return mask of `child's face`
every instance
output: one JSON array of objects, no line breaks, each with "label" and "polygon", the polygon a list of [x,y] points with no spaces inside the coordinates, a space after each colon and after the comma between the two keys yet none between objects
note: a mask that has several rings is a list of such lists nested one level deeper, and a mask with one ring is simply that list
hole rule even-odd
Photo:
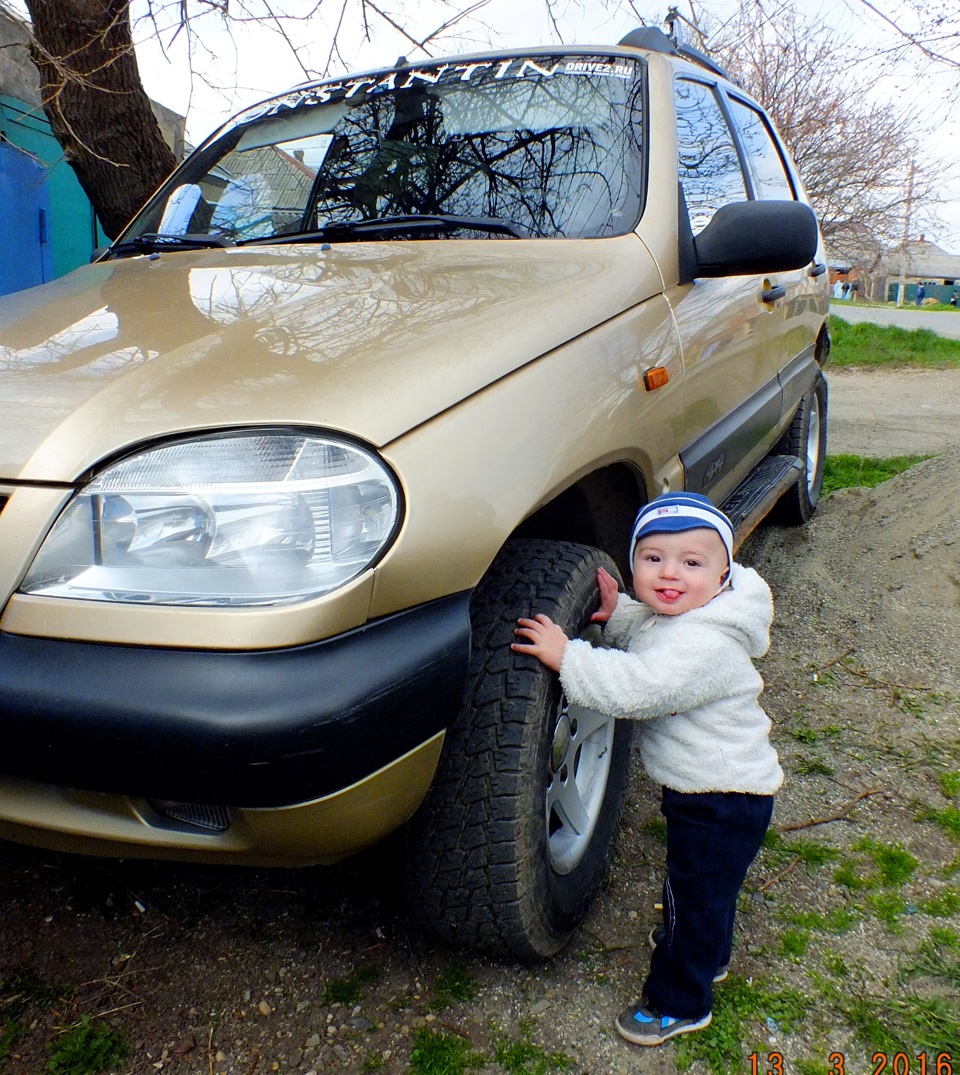
[{"label": "child's face", "polygon": [[704,606],[719,592],[728,569],[726,549],[718,533],[710,528],[697,528],[677,533],[655,533],[641,540],[635,551],[633,565],[634,586],[637,598],[657,613],[675,615]]}]

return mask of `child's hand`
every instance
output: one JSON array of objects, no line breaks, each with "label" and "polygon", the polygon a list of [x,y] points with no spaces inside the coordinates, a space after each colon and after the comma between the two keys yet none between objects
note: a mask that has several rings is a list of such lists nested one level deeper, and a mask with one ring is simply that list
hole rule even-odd
[{"label": "child's hand", "polygon": [[597,581],[601,599],[600,609],[591,616],[591,622],[606,624],[616,607],[619,595],[619,586],[615,578],[605,569],[601,567],[597,571]]},{"label": "child's hand", "polygon": [[533,619],[520,618],[519,625],[514,634],[531,640],[527,643],[512,643],[510,648],[514,651],[533,655],[554,672],[559,672],[563,655],[568,639],[564,631],[544,614],[539,614]]}]

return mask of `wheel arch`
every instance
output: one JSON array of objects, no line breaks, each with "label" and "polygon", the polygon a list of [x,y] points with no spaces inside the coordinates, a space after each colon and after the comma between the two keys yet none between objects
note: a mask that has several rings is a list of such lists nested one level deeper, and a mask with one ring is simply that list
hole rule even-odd
[{"label": "wheel arch", "polygon": [[573,542],[601,549],[612,558],[626,579],[630,570],[627,553],[627,537],[638,509],[649,499],[645,478],[638,468],[625,461],[597,468],[563,490],[528,516],[511,534],[510,538],[533,538]]}]

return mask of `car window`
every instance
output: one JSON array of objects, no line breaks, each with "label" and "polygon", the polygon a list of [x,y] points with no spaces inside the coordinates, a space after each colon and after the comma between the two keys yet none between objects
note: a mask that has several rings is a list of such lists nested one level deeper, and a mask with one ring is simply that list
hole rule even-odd
[{"label": "car window", "polygon": [[732,97],[729,101],[735,125],[739,132],[758,198],[770,200],[794,200],[795,194],[781,155],[764,118],[759,111],[739,100]]},{"label": "car window", "polygon": [[679,163],[679,175],[694,236],[709,223],[717,209],[730,202],[747,200],[748,195],[739,157],[729,126],[711,87],[695,81],[680,78],[675,85]]},{"label": "car window", "polygon": [[[404,237],[386,226],[422,216],[447,217],[438,237],[503,237],[503,232],[542,238],[600,237],[631,232],[642,210],[645,135],[643,65],[629,59],[563,55],[532,60],[519,57],[465,65],[444,64],[386,72],[379,76],[305,87],[244,112],[221,137],[197,151],[133,224],[126,238],[155,233],[165,236],[216,237],[229,242],[253,242],[372,222],[384,222],[384,231],[358,230],[356,234],[377,238]],[[470,230],[471,219],[483,225],[501,222],[508,227]]]}]

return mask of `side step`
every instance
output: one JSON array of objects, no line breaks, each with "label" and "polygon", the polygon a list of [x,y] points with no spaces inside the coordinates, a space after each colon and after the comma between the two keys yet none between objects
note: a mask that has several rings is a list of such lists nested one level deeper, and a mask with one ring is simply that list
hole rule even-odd
[{"label": "side step", "polygon": [[732,521],[735,534],[735,548],[739,548],[756,527],[770,511],[780,496],[800,479],[803,471],[802,463],[794,456],[774,455],[764,458],[758,465],[721,505],[721,509]]}]

